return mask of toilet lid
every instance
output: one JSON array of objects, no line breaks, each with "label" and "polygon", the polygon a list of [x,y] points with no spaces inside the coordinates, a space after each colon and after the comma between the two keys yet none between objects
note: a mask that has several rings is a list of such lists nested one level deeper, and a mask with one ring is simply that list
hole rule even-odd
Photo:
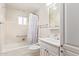
[{"label": "toilet lid", "polygon": [[35,50],[40,49],[40,46],[33,44],[35,45],[31,45],[27,48],[31,50]]}]

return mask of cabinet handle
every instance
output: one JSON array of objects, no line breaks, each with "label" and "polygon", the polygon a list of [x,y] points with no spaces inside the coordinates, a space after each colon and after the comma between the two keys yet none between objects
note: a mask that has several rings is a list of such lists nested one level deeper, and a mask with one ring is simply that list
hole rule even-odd
[{"label": "cabinet handle", "polygon": [[60,46],[63,47],[63,45]]},{"label": "cabinet handle", "polygon": [[61,50],[61,53],[63,53],[63,50]]},{"label": "cabinet handle", "polygon": [[47,52],[48,54],[48,49]]},{"label": "cabinet handle", "polygon": [[46,49],[45,50],[48,54],[48,50]]}]

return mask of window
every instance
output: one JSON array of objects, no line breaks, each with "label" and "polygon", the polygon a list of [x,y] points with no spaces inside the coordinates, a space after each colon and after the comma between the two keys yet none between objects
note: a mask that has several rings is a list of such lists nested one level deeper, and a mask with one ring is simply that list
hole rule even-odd
[{"label": "window", "polygon": [[27,23],[27,17],[21,16],[19,16],[18,19],[18,23],[21,25],[26,25]]}]

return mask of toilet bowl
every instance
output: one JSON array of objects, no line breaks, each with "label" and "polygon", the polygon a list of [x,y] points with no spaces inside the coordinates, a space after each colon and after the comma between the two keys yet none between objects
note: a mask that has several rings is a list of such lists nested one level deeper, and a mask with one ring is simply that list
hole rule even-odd
[{"label": "toilet bowl", "polygon": [[41,47],[35,44],[32,45],[30,45],[29,48],[31,50],[37,50]]},{"label": "toilet bowl", "polygon": [[39,56],[40,54],[40,46],[36,44],[32,44],[34,45],[30,45],[28,48],[28,50],[29,50],[31,55],[35,55]]}]

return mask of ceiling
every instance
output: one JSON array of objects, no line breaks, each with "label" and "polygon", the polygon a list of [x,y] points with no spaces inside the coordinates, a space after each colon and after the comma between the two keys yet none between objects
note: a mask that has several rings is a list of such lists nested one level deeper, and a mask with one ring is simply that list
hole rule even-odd
[{"label": "ceiling", "polygon": [[7,3],[7,5],[6,3],[7,7],[12,8],[14,8],[27,11],[31,12],[39,10],[39,8],[42,8],[40,7],[45,6],[45,3]]}]

